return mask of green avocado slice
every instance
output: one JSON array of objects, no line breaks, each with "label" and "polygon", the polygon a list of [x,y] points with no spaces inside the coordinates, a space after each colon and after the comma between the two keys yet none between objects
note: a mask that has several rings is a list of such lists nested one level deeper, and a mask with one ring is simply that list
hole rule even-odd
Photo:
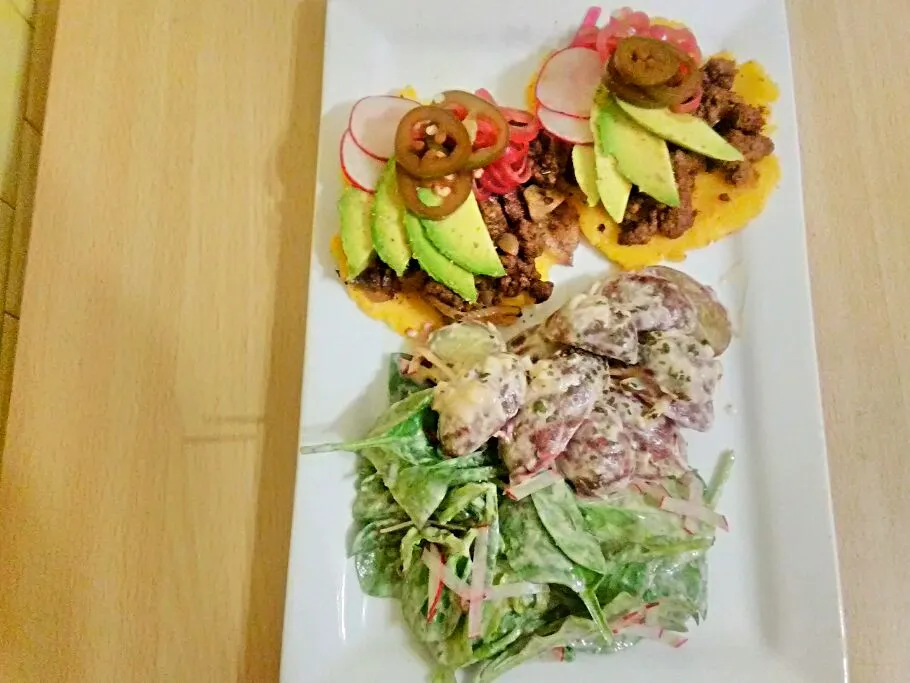
[{"label": "green avocado slice", "polygon": [[340,235],[343,249],[348,266],[348,279],[352,280],[361,274],[366,268],[374,252],[371,231],[373,200],[372,195],[349,185],[343,192],[338,202],[338,208],[340,220]]},{"label": "green avocado slice", "polygon": [[[475,274],[500,277],[506,274],[486,225],[475,197],[473,191],[455,212],[438,221],[422,220],[428,240],[445,256],[457,265]],[[428,205],[439,201],[431,190],[421,188],[418,192],[419,199]]]},{"label": "green avocado slice", "polygon": [[617,101],[622,110],[639,124],[656,135],[679,146],[707,157],[722,161],[743,161],[743,155],[703,120],[692,115],[672,112],[667,109],[648,109],[636,106],[618,99]]},{"label": "green avocado slice", "polygon": [[589,207],[595,207],[600,203],[601,199],[598,189],[595,156],[595,151],[592,146],[584,145],[574,145],[572,152],[572,161],[576,181],[586,197],[586,202]]},{"label": "green avocado slice", "polygon": [[440,252],[427,237],[425,227],[417,217],[407,212],[404,219],[408,241],[415,257],[423,270],[432,278],[449,288],[470,303],[475,303],[478,296],[473,274],[457,265]]},{"label": "green avocado slice", "polygon": [[604,90],[600,90],[595,98],[595,103],[592,109],[591,126],[594,137],[594,144],[593,149],[596,183],[599,196],[608,214],[619,225],[624,219],[633,184],[620,173],[615,157],[607,152],[603,142],[600,138],[600,127],[598,123],[603,112],[603,100],[609,98],[609,94]]},{"label": "green avocado slice", "polygon": [[382,261],[389,265],[400,277],[404,273],[411,259],[411,253],[405,231],[404,220],[406,209],[399,195],[397,183],[396,167],[394,159],[389,161],[379,180],[375,198],[373,218],[371,229],[373,246]]},{"label": "green avocado slice", "polygon": [[623,111],[613,96],[603,100],[603,106],[597,122],[598,138],[604,152],[615,158],[619,172],[642,191],[667,206],[676,207],[680,206],[680,198],[668,148],[666,142],[640,125]]}]

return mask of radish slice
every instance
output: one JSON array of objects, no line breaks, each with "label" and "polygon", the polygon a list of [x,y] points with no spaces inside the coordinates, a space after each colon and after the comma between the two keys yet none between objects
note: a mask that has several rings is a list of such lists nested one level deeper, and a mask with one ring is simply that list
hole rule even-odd
[{"label": "radish slice", "polygon": [[729,525],[726,517],[708,508],[693,502],[677,498],[665,497],[660,502],[660,509],[685,517],[689,517],[729,532]]},{"label": "radish slice", "polygon": [[342,138],[340,147],[341,167],[346,178],[351,184],[364,191],[373,193],[377,188],[379,177],[387,164],[367,154],[357,145],[350,131],[346,131]]},{"label": "radish slice", "polygon": [[359,100],[352,109],[349,121],[349,129],[355,144],[368,155],[384,161],[394,156],[394,142],[399,123],[406,113],[421,105],[413,100],[394,96],[370,96]]},{"label": "radish slice", "polygon": [[443,584],[461,598],[467,600],[470,596],[470,590],[468,584],[458,577],[452,569],[442,561],[438,551],[434,546],[430,549],[425,549],[422,556],[422,560],[431,572],[437,572]]},{"label": "radish slice", "polygon": [[630,487],[636,490],[643,495],[644,495],[659,501],[669,496],[669,493],[665,487],[657,483],[653,483],[645,481],[632,483]]},{"label": "radish slice", "polygon": [[487,560],[489,540],[489,528],[485,526],[479,529],[474,545],[468,616],[468,638],[481,638],[483,630],[482,626],[483,604],[487,589]]},{"label": "radish slice", "polygon": [[427,622],[429,623],[433,621],[436,615],[444,586],[441,576],[440,565],[434,563],[434,567],[429,567],[428,595]]},{"label": "radish slice", "polygon": [[590,114],[595,92],[601,81],[603,69],[599,55],[596,50],[582,47],[571,47],[554,53],[542,68],[536,88],[536,97],[540,104],[550,110],[569,116],[585,118]]},{"label": "radish slice", "polygon": [[510,498],[517,501],[524,499],[534,493],[549,487],[564,479],[552,470],[546,470],[526,478],[506,489],[505,494]]},{"label": "radish slice", "polygon": [[569,143],[586,145],[593,144],[594,139],[589,119],[575,117],[556,112],[545,107],[541,104],[537,114],[542,126],[551,134]]},{"label": "radish slice", "polygon": [[[704,503],[704,487],[699,479],[690,472],[681,480],[688,488],[688,500],[695,505],[702,506]],[[699,530],[699,524],[698,520],[692,517],[686,517],[684,521],[684,529],[691,534],[696,534]]]},{"label": "radish slice", "polygon": [[680,634],[657,627],[642,626],[636,625],[622,630],[623,634],[659,641],[676,648],[680,647],[686,643],[688,639]]}]

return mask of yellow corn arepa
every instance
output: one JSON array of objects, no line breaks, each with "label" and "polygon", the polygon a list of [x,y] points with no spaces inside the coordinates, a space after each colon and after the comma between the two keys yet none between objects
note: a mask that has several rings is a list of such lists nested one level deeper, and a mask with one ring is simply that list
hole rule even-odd
[{"label": "yellow corn arepa", "polygon": [[[388,301],[374,301],[363,288],[351,283],[345,283],[348,294],[362,312],[374,319],[384,323],[401,335],[405,335],[410,331],[423,332],[426,328],[435,329],[445,324],[442,315],[420,295],[415,293],[400,293]],[[331,252],[342,280],[347,281],[347,265],[339,235],[334,235],[331,244]],[[538,258],[535,263],[538,271],[543,279],[547,281],[550,269],[558,261],[549,251]],[[523,307],[534,304],[529,295],[524,295],[503,301],[502,304]],[[419,100],[416,91],[410,86],[397,93],[403,97]],[[343,182],[347,183],[342,174]]]},{"label": "yellow corn arepa", "polygon": [[[349,295],[361,311],[370,317],[384,323],[401,335],[407,335],[410,330],[422,332],[426,329],[437,329],[445,323],[442,315],[420,295],[413,293],[399,293],[387,301],[374,301],[363,288],[349,282],[345,286]],[[340,236],[335,235],[331,242],[331,252],[343,281],[347,278],[347,264],[342,247]],[[549,254],[544,254],[536,260],[536,266],[543,279],[547,279],[549,269],[555,262],[555,258]],[[527,294],[501,302],[504,304],[525,307],[533,303]]]},{"label": "yellow corn arepa", "polygon": [[[779,183],[781,172],[779,161],[776,156],[769,156],[754,165],[758,176],[755,184],[747,187],[734,187],[725,182],[720,172],[704,173],[697,177],[693,205],[698,213],[693,227],[676,240],[657,235],[646,245],[619,245],[620,228],[607,214],[602,205],[591,208],[577,198],[572,199],[579,210],[581,230],[589,242],[620,267],[627,270],[637,269],[664,261],[683,261],[690,250],[701,248],[739,231],[760,214],[770,196]],[[756,106],[769,107],[779,96],[778,88],[757,62],[748,62],[741,65],[733,88],[749,103]],[[728,201],[720,199],[723,194]],[[725,54],[717,56],[733,57]]]},{"label": "yellow corn arepa", "polygon": [[[421,331],[428,324],[434,329],[442,325],[442,315],[426,301],[416,294],[399,293],[387,301],[374,301],[362,287],[349,283],[344,285],[349,295],[361,311],[370,317],[384,323],[400,334],[405,335],[408,330]],[[331,252],[337,264],[340,276],[343,280],[347,279],[347,264],[342,247],[340,236],[334,235],[331,244]]]}]

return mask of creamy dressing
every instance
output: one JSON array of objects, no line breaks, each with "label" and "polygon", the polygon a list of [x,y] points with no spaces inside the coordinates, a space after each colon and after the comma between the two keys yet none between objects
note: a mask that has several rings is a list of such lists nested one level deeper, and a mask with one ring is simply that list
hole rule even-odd
[{"label": "creamy dressing", "polygon": [[554,341],[586,350],[599,355],[629,364],[638,363],[638,347],[637,330],[629,313],[617,307],[606,297],[595,294],[582,294],[574,297],[562,308],[550,317],[545,326],[544,334]]},{"label": "creamy dressing", "polygon": [[694,306],[677,285],[662,277],[640,273],[625,273],[607,282],[603,287],[602,294],[612,302],[616,308],[625,312],[632,318],[638,332],[675,329],[694,332],[698,321],[698,315]]},{"label": "creamy dressing", "polygon": [[507,353],[495,353],[486,357],[481,364],[466,371],[455,379],[437,385],[433,407],[439,414],[439,435],[447,452],[453,455],[463,455],[478,449],[506,424],[514,416],[525,401],[527,390],[526,361],[516,355]]},{"label": "creamy dressing", "polygon": [[[555,464],[581,495],[612,496],[637,478],[676,476],[688,471],[685,442],[679,427],[704,431],[712,425],[714,411],[712,397],[723,370],[710,345],[696,339],[700,313],[688,295],[669,278],[649,272],[625,273],[599,284],[588,293],[574,296],[542,325],[516,337],[508,346],[514,353],[491,353],[481,364],[437,388],[434,407],[440,414],[440,437],[449,454],[462,454],[476,449],[496,434],[499,438],[500,455],[514,478],[531,475]],[[615,387],[606,361],[619,361],[613,371],[619,378]]]},{"label": "creamy dressing", "polygon": [[715,358],[710,346],[700,342],[687,333],[676,330],[670,330],[665,332],[649,334],[641,345],[642,365],[652,372],[661,389],[672,396],[692,403],[703,404],[710,400],[722,373],[721,365]]},{"label": "creamy dressing", "polygon": [[527,400],[513,422],[511,440],[500,440],[500,454],[512,474],[529,474],[549,466],[564,450],[582,423],[591,413],[597,400],[603,393],[607,379],[605,363],[593,357],[574,353],[538,362],[532,370],[532,377],[527,394]]}]

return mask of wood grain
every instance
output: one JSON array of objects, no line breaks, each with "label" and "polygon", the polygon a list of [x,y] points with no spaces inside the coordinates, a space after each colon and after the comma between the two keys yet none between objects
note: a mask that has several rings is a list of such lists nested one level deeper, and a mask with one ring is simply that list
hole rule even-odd
[{"label": "wood grain", "polygon": [[[323,2],[157,1],[66,0],[60,16],[20,329],[9,429],[0,492],[0,679],[17,683],[86,683],[170,681],[263,683],[277,678],[298,416],[307,260],[320,86]],[[900,628],[910,610],[901,575],[910,557],[910,540],[898,524],[910,516],[910,501],[903,492],[910,470],[903,452],[910,435],[910,309],[910,246],[904,220],[910,201],[901,181],[910,177],[910,131],[898,118],[910,105],[910,76],[902,21],[868,20],[868,8],[848,0],[791,2],[818,334],[854,683],[900,683],[910,665]],[[905,2],[884,0],[875,6],[882,16],[908,17]]]}]

